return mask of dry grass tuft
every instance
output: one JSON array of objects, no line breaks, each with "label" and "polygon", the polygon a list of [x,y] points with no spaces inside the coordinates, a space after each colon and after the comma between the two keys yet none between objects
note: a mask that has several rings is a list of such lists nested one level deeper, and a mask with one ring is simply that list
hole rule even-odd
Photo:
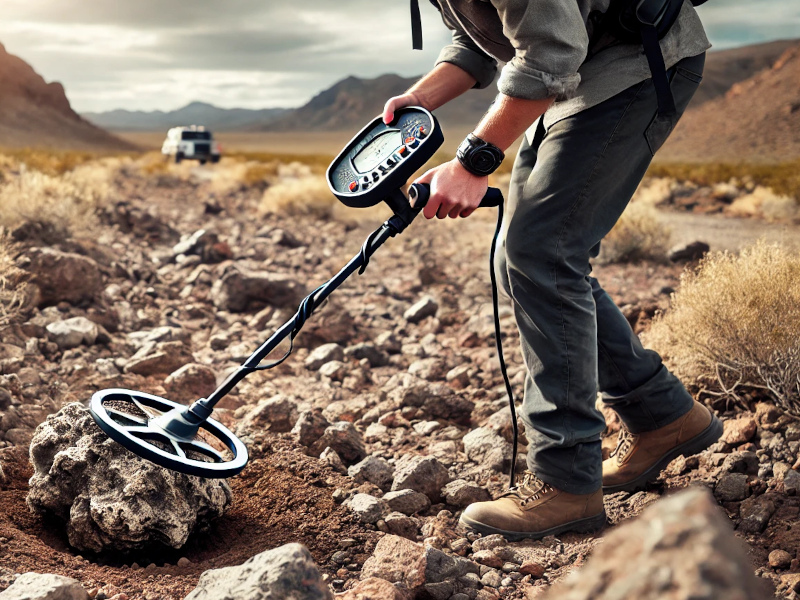
[{"label": "dry grass tuft", "polygon": [[660,221],[657,211],[651,205],[641,202],[631,202],[614,227],[602,241],[600,254],[598,260],[602,263],[627,262],[641,260],[665,261],[672,232]]},{"label": "dry grass tuft", "polygon": [[800,416],[800,256],[779,246],[760,243],[737,254],[717,253],[705,257],[696,272],[684,274],[679,291],[674,294],[671,309],[655,319],[644,340],[664,356],[680,376],[707,386],[710,392],[740,401],[743,390],[754,389],[766,390],[784,409]]},{"label": "dry grass tuft", "polygon": [[330,191],[324,178],[319,176],[307,175],[299,177],[284,177],[266,189],[261,200],[260,209],[263,213],[268,213],[295,216],[309,215],[322,219],[332,218],[338,202]]},{"label": "dry grass tuft", "polygon": [[4,325],[15,318],[19,313],[25,301],[25,272],[15,266],[13,245],[13,241],[8,231],[0,227],[0,325]]},{"label": "dry grass tuft", "polygon": [[10,230],[26,223],[37,225],[41,230],[50,232],[55,241],[73,236],[90,235],[97,229],[97,210],[107,203],[110,196],[112,179],[119,165],[118,159],[107,159],[81,165],[59,176],[23,169],[17,174],[6,178],[0,186],[0,226]]}]

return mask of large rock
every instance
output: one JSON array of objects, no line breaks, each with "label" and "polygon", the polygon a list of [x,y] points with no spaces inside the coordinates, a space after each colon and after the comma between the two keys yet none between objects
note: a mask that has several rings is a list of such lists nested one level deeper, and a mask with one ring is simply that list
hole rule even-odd
[{"label": "large rock", "polygon": [[450,556],[435,548],[419,544],[399,536],[388,534],[383,537],[376,546],[373,554],[364,564],[361,575],[363,580],[373,577],[383,579],[396,584],[399,588],[420,594],[446,599],[465,589],[471,589],[474,584],[466,576],[471,573],[476,574],[480,567],[475,563],[464,558]]},{"label": "large rock", "polygon": [[475,406],[473,402],[462,397],[453,391],[448,385],[426,381],[409,373],[402,373],[394,376],[386,383],[385,388],[389,391],[387,398],[404,406],[419,406],[426,415],[437,418],[450,420],[466,425],[470,423],[471,414]]},{"label": "large rock", "polygon": [[78,254],[62,252],[51,248],[34,248],[27,251],[20,266],[32,274],[31,282],[40,289],[38,307],[53,305],[63,301],[75,304],[92,299],[100,292],[102,284],[101,274],[97,263],[90,258]]},{"label": "large rock", "polygon": [[598,552],[594,553],[585,566],[572,572],[542,596],[542,600],[638,600],[644,598],[657,598],[665,600],[713,599],[766,600],[767,594],[757,578],[743,545],[733,534],[730,523],[709,493],[700,489],[691,489],[659,501],[644,511],[640,517],[610,532]]},{"label": "large rock", "polygon": [[188,363],[171,373],[164,382],[164,386],[169,393],[170,399],[181,402],[191,402],[198,399],[207,397],[215,390],[217,377],[215,371],[208,366],[196,363]]},{"label": "large rock", "polygon": [[479,427],[464,435],[463,441],[465,452],[469,459],[485,467],[499,471],[504,469],[510,464],[512,453],[512,446],[502,437],[487,427]]},{"label": "large rock", "polygon": [[61,321],[57,321],[49,324],[45,327],[51,338],[58,346],[62,350],[74,348],[84,344],[91,347],[96,341],[99,334],[99,328],[95,323],[84,317],[79,316]]},{"label": "large rock", "polygon": [[316,454],[318,454],[327,447],[332,448],[348,466],[363,460],[366,456],[366,451],[362,436],[352,423],[345,421],[341,421],[333,424],[326,428],[322,436],[312,446],[312,451]]},{"label": "large rock", "polygon": [[171,341],[154,344],[147,344],[134,354],[124,367],[125,372],[144,376],[163,375],[168,375],[185,365],[195,361],[190,350],[182,341]]},{"label": "large rock", "polygon": [[50,417],[37,428],[30,446],[30,458],[35,471],[31,479],[27,503],[32,510],[65,520],[69,543],[77,549],[94,551],[115,550],[127,551],[158,543],[180,549],[193,531],[204,528],[230,506],[232,499],[231,489],[224,480],[198,478],[171,471],[140,458],[106,436],[95,423],[87,408],[74,402]]},{"label": "large rock", "polygon": [[184,600],[333,600],[333,594],[322,579],[320,572],[308,550],[300,544],[292,543],[258,554],[241,565],[206,571],[202,575],[195,590],[188,595]]},{"label": "large rock", "polygon": [[303,298],[303,290],[297,281],[285,275],[265,272],[248,272],[232,265],[226,268],[221,278],[214,282],[211,292],[211,297],[216,307],[233,312],[242,312],[246,310],[251,301],[279,307],[296,307]]},{"label": "large rock", "polygon": [[0,592],[0,599],[5,600],[89,600],[89,595],[77,580],[62,576],[51,574],[40,574],[32,572],[28,572],[17,577],[12,585],[3,592]]},{"label": "large rock", "polygon": [[258,402],[257,406],[251,410],[247,414],[239,423],[237,427],[237,435],[244,435],[263,430],[268,430],[274,432],[288,432],[294,427],[299,415],[295,401],[279,394]]},{"label": "large rock", "polygon": [[434,503],[440,501],[442,488],[449,482],[450,478],[447,470],[436,458],[423,456],[411,456],[405,455],[397,463],[395,469],[395,476],[392,485],[392,491],[411,489],[427,496]]}]

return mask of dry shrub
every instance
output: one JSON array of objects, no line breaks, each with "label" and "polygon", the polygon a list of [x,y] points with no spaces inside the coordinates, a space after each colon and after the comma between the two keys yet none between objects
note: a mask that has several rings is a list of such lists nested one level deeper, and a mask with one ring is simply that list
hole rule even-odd
[{"label": "dry shrub", "polygon": [[758,186],[750,193],[736,198],[725,212],[730,215],[742,217],[761,217],[769,221],[784,221],[796,219],[800,211],[800,207],[793,198],[776,194],[769,188]]},{"label": "dry shrub", "polygon": [[0,226],[0,325],[4,325],[18,315],[25,300],[25,273],[15,266],[13,247],[13,242],[8,231]]},{"label": "dry shrub", "polygon": [[7,179],[0,187],[0,226],[12,229],[26,222],[40,225],[42,230],[51,232],[56,236],[63,239],[77,235],[91,235],[97,228],[97,209],[107,203],[110,193],[112,177],[119,165],[112,159],[82,165],[57,177],[36,171],[23,170],[17,175]]},{"label": "dry shrub", "polygon": [[702,260],[697,271],[684,273],[679,291],[674,294],[671,310],[658,316],[644,337],[646,342],[664,356],[679,375],[709,388],[710,392],[740,400],[742,391],[755,388],[768,391],[779,405],[795,414],[800,414],[800,256],[778,246],[761,243],[743,250],[740,254],[714,253]]},{"label": "dry shrub", "polygon": [[98,160],[102,155],[94,152],[42,149],[22,148],[24,149],[8,149],[2,150],[2,154],[16,165],[24,165],[26,169],[41,172],[54,177],[72,171],[82,165]]},{"label": "dry shrub", "polygon": [[265,190],[260,205],[261,212],[292,216],[309,215],[323,219],[332,217],[338,201],[330,191],[324,177],[316,176],[307,176],[303,177],[289,177],[283,178]]},{"label": "dry shrub", "polygon": [[605,263],[634,261],[646,259],[664,262],[669,245],[671,234],[670,230],[660,221],[657,211],[651,205],[640,202],[632,202],[628,206],[614,227],[606,236],[601,245],[601,251],[598,261]]}]

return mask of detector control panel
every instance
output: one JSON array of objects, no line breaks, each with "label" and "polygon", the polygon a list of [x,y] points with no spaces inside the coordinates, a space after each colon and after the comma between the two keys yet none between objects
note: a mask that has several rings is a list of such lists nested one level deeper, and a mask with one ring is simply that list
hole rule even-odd
[{"label": "detector control panel", "polygon": [[327,175],[328,185],[336,197],[346,205],[357,208],[372,206],[387,198],[392,192],[402,187],[414,173],[430,159],[443,142],[443,136],[438,123],[430,112],[420,107],[406,107],[396,111],[394,121],[388,125],[383,122],[382,117],[377,117],[358,133],[328,168]]}]

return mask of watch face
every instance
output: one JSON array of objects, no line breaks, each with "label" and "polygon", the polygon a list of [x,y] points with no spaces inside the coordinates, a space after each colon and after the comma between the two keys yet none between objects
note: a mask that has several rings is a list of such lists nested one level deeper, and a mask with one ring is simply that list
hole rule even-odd
[{"label": "watch face", "polygon": [[470,162],[475,169],[482,172],[491,172],[495,167],[497,163],[497,158],[491,150],[481,149],[472,154]]}]

